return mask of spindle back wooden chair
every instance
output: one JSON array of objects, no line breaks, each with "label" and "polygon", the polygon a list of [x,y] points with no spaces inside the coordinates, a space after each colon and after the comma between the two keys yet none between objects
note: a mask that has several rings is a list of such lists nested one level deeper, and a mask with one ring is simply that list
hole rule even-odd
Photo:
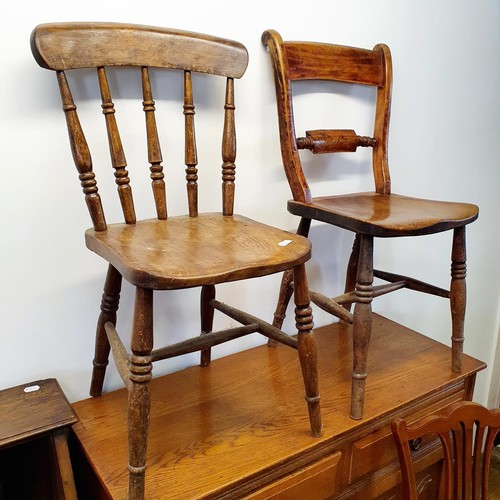
[{"label": "spindle back wooden chair", "polygon": [[[288,212],[301,217],[297,233],[308,237],[311,220],[317,220],[351,231],[356,235],[347,270],[345,293],[333,298],[311,291],[311,299],[314,304],[344,321],[353,324],[353,362],[351,408],[351,418],[360,419],[363,415],[368,349],[371,330],[373,298],[401,288],[406,288],[450,299],[452,319],[452,370],[461,372],[466,291],[465,279],[466,267],[465,226],[478,218],[478,207],[471,204],[434,201],[392,194],[388,162],[388,138],[392,83],[391,51],[382,43],[370,50],[323,43],[286,41],[274,29],[263,32],[262,42],[268,48],[274,72],[282,161],[293,197],[288,203]],[[293,82],[315,80],[337,84],[369,86],[376,89],[376,97],[373,136],[359,136],[352,130],[308,130],[303,137],[297,137],[295,127]],[[446,290],[409,277],[373,269],[373,241],[376,236],[384,238],[433,234],[453,229],[453,236],[450,290]],[[369,192],[313,197],[306,178],[299,153],[299,149],[308,149],[314,154],[355,152],[358,147],[371,147],[375,191]],[[285,272],[275,315],[274,326],[281,327],[292,292],[293,275]],[[389,283],[373,286],[374,276]],[[300,90],[301,96],[308,91],[303,85]],[[354,302],[354,313],[349,312]]]},{"label": "spindle back wooden chair", "polygon": [[418,498],[414,466],[409,443],[425,436],[437,434],[441,442],[444,456],[442,486],[442,499],[447,500],[487,500],[490,464],[494,441],[500,430],[500,409],[490,410],[474,402],[467,401],[457,403],[441,414],[431,415],[411,424],[400,418],[395,419],[391,425],[400,461],[404,499],[414,500]]},{"label": "spindle back wooden chair", "polygon": [[[150,402],[149,385],[154,361],[201,350],[201,365],[209,365],[211,346],[257,332],[298,350],[305,386],[312,434],[319,437],[321,430],[315,340],[304,264],[310,257],[310,243],[306,238],[233,214],[236,148],[235,127],[234,81],[244,74],[248,61],[247,50],[240,43],[211,36],[162,28],[112,23],[56,23],[37,26],[32,33],[31,44],[34,57],[40,66],[56,72],[68,129],[72,153],[93,225],[85,234],[87,247],[109,262],[97,328],[91,395],[101,394],[110,348],[121,376],[129,391],[129,498],[143,498]],[[220,213],[198,213],[198,180],[193,73],[224,77],[226,81],[225,102],[221,102],[222,156],[222,209]],[[137,220],[124,150],[118,126],[118,106],[114,103],[107,77],[109,68],[131,67],[136,69],[114,74],[116,81],[126,77],[142,83],[142,95],[138,96],[145,115],[147,151],[153,195],[157,215],[155,219]],[[164,172],[151,74],[164,69],[181,71],[185,77],[180,89],[179,109],[185,114],[185,166],[189,214],[172,216],[167,211],[166,191],[167,177]],[[125,222],[109,224],[105,217],[89,148],[69,86],[67,71],[93,67],[97,74],[111,160]],[[291,269],[296,283],[295,294],[298,338],[290,337],[261,319],[216,300],[215,285],[278,273]],[[153,351],[153,291],[182,289],[201,286],[201,335]],[[115,329],[122,277],[134,286],[136,293],[130,353],[126,349]],[[212,331],[214,310],[220,311],[243,325],[216,332]],[[78,71],[73,71],[71,77],[78,78]],[[208,76],[198,82],[206,83]]]}]

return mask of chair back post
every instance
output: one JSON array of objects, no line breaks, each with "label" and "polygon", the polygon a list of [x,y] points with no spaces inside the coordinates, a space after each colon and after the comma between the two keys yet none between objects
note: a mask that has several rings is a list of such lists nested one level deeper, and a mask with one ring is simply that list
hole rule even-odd
[{"label": "chair back post", "polygon": [[105,231],[107,227],[103,208],[93,168],[91,154],[78,116],[77,109],[72,96],[64,70],[58,70],[56,73],[62,102],[63,110],[65,114],[71,150],[75,165],[79,174],[79,177],[93,226],[96,231]]},{"label": "chair back post", "polygon": [[262,41],[269,51],[273,67],[278,113],[281,153],[286,176],[292,192],[293,200],[306,203],[311,201],[311,193],[305,176],[302,167],[297,145],[293,115],[293,105],[291,85],[291,81],[288,75],[288,62],[285,51],[284,43],[278,32],[274,30],[266,30],[262,36]]},{"label": "chair back post", "polygon": [[382,69],[384,75],[383,84],[378,85],[377,90],[374,131],[374,137],[376,140],[376,144],[373,148],[373,170],[375,185],[375,189],[377,193],[386,195],[391,193],[391,182],[388,161],[388,141],[392,91],[392,59],[389,47],[384,44],[377,44],[373,50],[376,53],[380,54]]}]

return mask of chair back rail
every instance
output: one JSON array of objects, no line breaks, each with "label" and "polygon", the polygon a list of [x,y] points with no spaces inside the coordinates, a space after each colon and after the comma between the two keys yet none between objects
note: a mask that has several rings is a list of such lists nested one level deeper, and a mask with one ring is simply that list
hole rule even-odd
[{"label": "chair back rail", "polygon": [[[389,195],[391,189],[389,168],[387,159],[388,138],[392,85],[392,67],[390,50],[385,44],[379,44],[370,50],[323,43],[284,41],[276,31],[268,30],[264,32],[262,40],[269,50],[274,68],[280,130],[281,149],[288,181],[295,201],[309,202],[312,197],[301,163],[298,149],[309,149],[314,153],[325,153],[355,151],[358,146],[373,147],[373,173],[376,192]],[[358,136],[352,131],[306,131],[306,137],[296,137],[294,119],[292,82],[302,80],[319,80],[372,86],[377,88],[377,92],[373,137]],[[314,136],[321,136],[316,142]]]},{"label": "chair back rail", "polygon": [[195,112],[192,78],[192,72],[226,77],[226,99],[224,105],[224,130],[222,140],[222,210],[225,215],[233,214],[236,147],[234,116],[234,78],[242,77],[249,61],[245,47],[237,42],[201,34],[169,29],[117,23],[58,23],[38,25],[32,33],[31,45],[34,56],[40,66],[56,71],[69,134],[71,149],[94,228],[98,231],[106,230],[107,226],[93,168],[90,150],[78,116],[77,110],[65,72],[69,70],[95,67],[102,101],[102,112],[105,118],[111,161],[125,223],[130,224],[137,222],[126,158],[116,118],[116,111],[106,73],[108,67],[135,67],[139,69],[142,88],[142,107],[145,114],[147,149],[153,195],[158,219],[167,219],[166,187],[161,149],[155,114],[155,108],[149,68],[180,70],[184,72],[185,166],[189,216],[198,216],[198,165],[194,116]]},{"label": "chair back rail", "polygon": [[236,78],[240,78],[245,72],[248,60],[247,52],[244,46],[237,42],[207,35],[165,28],[116,23],[55,23],[38,25],[31,35],[31,45],[34,56],[39,65],[47,69],[60,70],[116,66],[144,66],[186,70]]}]

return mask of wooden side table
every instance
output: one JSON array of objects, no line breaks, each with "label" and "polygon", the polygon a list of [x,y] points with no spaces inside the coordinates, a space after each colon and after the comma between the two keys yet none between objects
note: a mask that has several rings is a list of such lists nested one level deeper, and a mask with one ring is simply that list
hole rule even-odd
[{"label": "wooden side table", "polygon": [[[50,444],[52,480],[52,489],[54,498],[72,500],[77,498],[67,440],[67,433],[70,426],[78,421],[77,417],[66,398],[56,379],[45,379],[0,391],[0,451],[15,446],[43,437],[47,437]],[[26,480],[29,480],[29,469],[25,473]]]}]

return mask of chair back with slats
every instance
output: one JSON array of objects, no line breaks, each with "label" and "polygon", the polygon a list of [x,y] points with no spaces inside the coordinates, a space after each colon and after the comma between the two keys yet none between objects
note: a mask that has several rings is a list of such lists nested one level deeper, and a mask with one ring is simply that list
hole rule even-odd
[{"label": "chair back with slats", "polygon": [[95,231],[104,231],[107,227],[88,144],[79,119],[66,74],[68,70],[95,68],[102,101],[102,111],[105,120],[112,166],[125,222],[132,225],[137,221],[125,154],[116,117],[116,111],[108,82],[107,67],[135,67],[142,86],[142,106],[145,116],[149,168],[154,199],[158,219],[167,219],[167,203],[163,161],[155,115],[155,105],[151,82],[151,72],[156,68],[179,70],[184,72],[185,166],[189,215],[195,217],[198,213],[198,165],[195,129],[195,107],[193,93],[192,72],[227,77],[222,146],[222,210],[225,216],[233,214],[236,147],[234,116],[234,79],[243,76],[248,62],[248,55],[244,46],[236,42],[210,36],[176,30],[110,23],[60,23],[39,25],[33,32],[31,39],[32,51],[39,65],[56,72],[68,129],[73,156]]},{"label": "chair back with slats", "polygon": [[[283,41],[279,33],[273,30],[266,30],[263,35],[263,41],[270,53],[275,76],[282,158],[294,200],[309,203],[312,197],[303,169],[298,149],[310,149],[314,154],[341,152],[354,152],[359,147],[373,147],[373,170],[376,193],[390,194],[390,177],[387,159],[388,137],[392,83],[392,67],[390,50],[385,44],[379,44],[370,50],[323,43]],[[305,137],[296,137],[294,119],[292,82],[302,80],[318,80],[365,85],[376,87],[377,92],[373,137],[359,136],[352,130],[317,130],[307,131]]]},{"label": "chair back with slats", "polygon": [[470,402],[461,402],[451,406],[447,414],[430,416],[409,426],[401,417],[392,422],[392,429],[400,460],[405,498],[412,500],[417,499],[417,491],[414,467],[409,442],[429,434],[437,434],[442,444],[444,457],[444,499],[451,500],[488,499],[488,484],[490,460],[495,438],[498,434],[500,429],[500,409],[489,410],[476,403]]}]

